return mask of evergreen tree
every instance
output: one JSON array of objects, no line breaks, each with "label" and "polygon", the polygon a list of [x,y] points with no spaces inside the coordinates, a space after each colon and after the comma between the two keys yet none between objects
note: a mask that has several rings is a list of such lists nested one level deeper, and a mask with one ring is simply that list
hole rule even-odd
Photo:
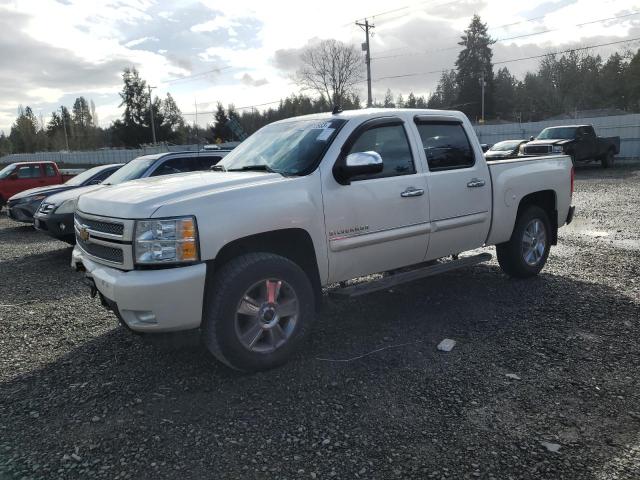
[{"label": "evergreen tree", "polygon": [[383,106],[385,108],[394,108],[395,104],[393,100],[393,95],[390,89],[387,89],[386,93],[385,94]]},{"label": "evergreen tree", "polygon": [[517,80],[511,74],[507,68],[503,67],[498,71],[494,81],[494,112],[495,116],[504,119],[513,119],[515,110]]},{"label": "evergreen tree", "polygon": [[405,103],[405,108],[417,108],[417,100],[413,92],[410,92],[406,102]]},{"label": "evergreen tree", "polygon": [[18,153],[32,153],[36,151],[37,141],[37,121],[33,112],[29,106],[23,109],[20,105],[18,112],[18,117],[12,126],[9,138],[15,152]]},{"label": "evergreen tree", "polygon": [[428,108],[441,109],[448,109],[457,108],[458,92],[456,81],[456,73],[453,69],[442,73],[435,92],[429,98],[427,104]]},{"label": "evergreen tree", "polygon": [[458,90],[458,100],[459,108],[464,111],[473,121],[481,116],[481,100],[482,94],[481,79],[484,78],[485,84],[485,115],[490,114],[492,110],[493,73],[491,44],[495,43],[488,34],[487,28],[478,15],[474,15],[469,26],[465,31],[459,43],[463,48],[459,54],[455,64],[457,69],[456,82]]},{"label": "evergreen tree", "polygon": [[115,130],[121,137],[123,144],[129,146],[134,146],[151,141],[150,125],[147,123],[150,118],[149,111],[149,96],[147,90],[147,84],[139,75],[138,71],[134,68],[126,68],[122,76],[124,85],[120,93],[121,101],[120,107],[124,106],[125,108],[123,115],[122,124],[118,124]]},{"label": "evergreen tree", "polygon": [[0,131],[0,157],[12,153],[12,145],[10,139],[5,135],[4,131]]},{"label": "evergreen tree", "polygon": [[213,135],[216,143],[224,142],[230,140],[231,136],[231,133],[227,125],[229,118],[226,113],[222,103],[218,102],[216,111],[214,119],[213,131]]}]

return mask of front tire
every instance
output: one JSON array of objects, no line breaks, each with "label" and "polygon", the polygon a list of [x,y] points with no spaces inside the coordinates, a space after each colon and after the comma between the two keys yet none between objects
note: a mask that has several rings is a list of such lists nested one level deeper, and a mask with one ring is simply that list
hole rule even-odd
[{"label": "front tire", "polygon": [[301,345],[311,325],[315,311],[312,285],[307,275],[297,264],[281,256],[269,253],[251,253],[235,258],[221,268],[207,284],[202,332],[203,341],[210,352],[229,367],[243,371],[257,371],[271,369],[288,361]]},{"label": "front tire", "polygon": [[609,150],[601,160],[602,167],[606,169],[609,168],[613,167],[615,159],[613,150]]},{"label": "front tire", "polygon": [[537,275],[542,269],[546,263],[550,250],[551,230],[548,216],[544,210],[537,206],[529,206],[517,217],[515,228],[509,241],[496,246],[498,262],[504,272],[511,277],[526,278]]}]

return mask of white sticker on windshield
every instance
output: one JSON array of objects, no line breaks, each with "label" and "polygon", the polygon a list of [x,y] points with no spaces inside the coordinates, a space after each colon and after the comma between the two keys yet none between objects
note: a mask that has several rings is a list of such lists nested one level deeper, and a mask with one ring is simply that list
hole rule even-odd
[{"label": "white sticker on windshield", "polygon": [[316,138],[317,141],[324,141],[328,140],[335,130],[336,129],[330,128],[326,128],[322,130],[322,131]]}]

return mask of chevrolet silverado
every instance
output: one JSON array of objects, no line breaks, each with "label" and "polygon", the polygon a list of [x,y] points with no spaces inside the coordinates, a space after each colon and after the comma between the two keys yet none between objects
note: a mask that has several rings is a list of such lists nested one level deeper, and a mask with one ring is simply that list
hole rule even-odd
[{"label": "chevrolet silverado", "polygon": [[[358,296],[416,279],[489,260],[487,252],[458,257],[459,253],[495,244],[499,265],[508,276],[524,278],[536,275],[543,268],[560,227],[572,220],[573,168],[570,157],[561,155],[487,162],[469,121],[461,112],[405,109],[367,109],[292,118],[267,125],[246,140],[211,170],[133,181],[80,196],[75,215],[76,246],[72,255],[71,267],[83,272],[94,296],[97,292],[104,306],[114,311],[125,326],[137,332],[163,332],[200,328],[204,343],[213,355],[232,368],[248,371],[268,369],[288,361],[308,333],[326,286],[335,295]],[[376,272],[385,274],[367,282],[347,282]]]}]

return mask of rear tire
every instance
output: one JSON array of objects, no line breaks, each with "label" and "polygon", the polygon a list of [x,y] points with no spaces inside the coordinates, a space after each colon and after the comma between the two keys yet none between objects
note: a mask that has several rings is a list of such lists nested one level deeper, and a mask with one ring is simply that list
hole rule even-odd
[{"label": "rear tire", "polygon": [[288,361],[301,345],[309,330],[315,313],[313,288],[307,274],[296,264],[287,258],[269,253],[250,253],[233,259],[216,272],[206,287],[202,337],[207,348],[217,359],[234,369],[242,371],[257,371],[271,369]]},{"label": "rear tire", "polygon": [[518,216],[514,230],[509,241],[496,246],[498,262],[503,271],[509,276],[519,278],[527,278],[537,275],[545,265],[550,251],[551,232],[550,223],[547,213],[541,208],[537,206],[529,206]]},{"label": "rear tire", "polygon": [[609,168],[613,167],[615,159],[613,150],[609,150],[601,160],[602,167],[606,169]]}]

